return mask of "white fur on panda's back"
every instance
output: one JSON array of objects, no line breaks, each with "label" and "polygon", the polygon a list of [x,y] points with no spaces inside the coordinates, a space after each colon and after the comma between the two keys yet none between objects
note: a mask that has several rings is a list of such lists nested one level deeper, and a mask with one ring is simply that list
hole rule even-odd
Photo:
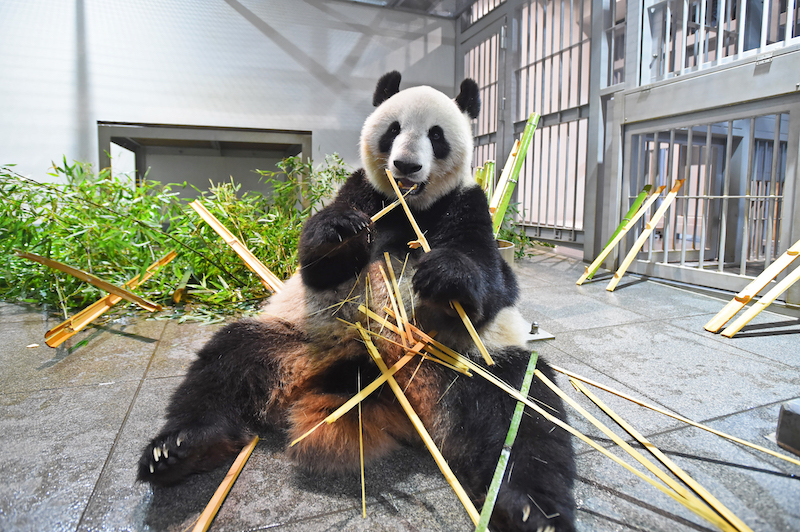
[{"label": "white fur on panda's back", "polygon": [[[427,86],[419,86],[400,91],[381,104],[367,119],[362,129],[360,144],[362,161],[369,180],[375,188],[391,199],[395,194],[384,171],[388,166],[387,160],[400,158],[407,153],[416,162],[423,165],[423,171],[428,175],[427,192],[421,197],[408,196],[407,200],[413,208],[425,210],[437,200],[453,190],[475,183],[471,173],[473,145],[472,130],[469,118],[460,110],[455,102],[439,91]],[[436,159],[427,136],[429,129],[434,126],[441,126],[451,150],[450,154],[444,159]],[[401,123],[401,132],[395,140],[388,157],[378,149],[380,138],[394,121]]]}]

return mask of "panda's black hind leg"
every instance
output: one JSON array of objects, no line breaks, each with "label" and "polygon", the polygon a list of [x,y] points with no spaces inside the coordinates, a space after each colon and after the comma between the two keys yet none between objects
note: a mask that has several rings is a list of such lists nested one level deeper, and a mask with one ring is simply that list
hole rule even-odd
[{"label": "panda's black hind leg", "polygon": [[[575,473],[574,458],[569,434],[539,414],[526,408],[501,486],[489,528],[498,531],[541,531],[574,532],[574,502],[572,488]],[[443,452],[457,476],[472,494],[477,504],[483,503],[505,440],[516,403],[510,396],[485,380],[474,378],[459,380],[442,399],[445,416],[449,416],[451,429],[445,441],[450,443]],[[521,348],[508,348],[492,356],[496,363],[490,371],[511,385],[519,389],[531,353]],[[562,401],[538,379],[534,378],[529,395],[553,408],[547,410],[556,417],[564,418]],[[550,368],[541,360],[536,366],[552,380]]]},{"label": "panda's black hind leg", "polygon": [[167,410],[167,420],[161,431],[143,450],[138,466],[138,479],[158,485],[176,484],[191,474],[214,469],[233,456],[253,438],[256,429],[270,423],[268,402],[277,381],[277,350],[289,348],[299,341],[299,337],[282,323],[266,323],[254,320],[243,320],[227,326],[216,333],[198,354],[183,381],[172,395]]}]

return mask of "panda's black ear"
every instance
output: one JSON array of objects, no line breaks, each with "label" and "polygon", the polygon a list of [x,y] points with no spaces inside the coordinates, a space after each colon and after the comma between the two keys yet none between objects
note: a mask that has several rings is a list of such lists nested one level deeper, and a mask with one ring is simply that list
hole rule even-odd
[{"label": "panda's black ear", "polygon": [[373,97],[373,106],[377,107],[386,100],[395,94],[399,92],[399,87],[401,79],[401,74],[397,71],[391,71],[381,77],[377,84]]},{"label": "panda's black ear", "polygon": [[478,117],[480,110],[480,102],[479,89],[477,83],[473,80],[467,77],[461,84],[460,89],[460,93],[456,96],[455,101],[459,108],[464,112],[466,112],[469,117],[473,119]]}]

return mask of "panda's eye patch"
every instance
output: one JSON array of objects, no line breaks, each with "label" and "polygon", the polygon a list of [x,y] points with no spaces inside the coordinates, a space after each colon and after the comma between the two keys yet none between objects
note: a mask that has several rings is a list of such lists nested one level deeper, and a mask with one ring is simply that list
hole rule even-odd
[{"label": "panda's eye patch", "polygon": [[435,158],[440,159],[444,159],[449,155],[450,149],[449,144],[445,138],[443,129],[438,125],[430,128],[428,132],[428,137],[432,145]]},{"label": "panda's eye patch", "polygon": [[388,128],[380,138],[378,145],[379,151],[383,153],[388,153],[391,149],[394,139],[400,134],[401,128],[399,122],[395,121]]}]

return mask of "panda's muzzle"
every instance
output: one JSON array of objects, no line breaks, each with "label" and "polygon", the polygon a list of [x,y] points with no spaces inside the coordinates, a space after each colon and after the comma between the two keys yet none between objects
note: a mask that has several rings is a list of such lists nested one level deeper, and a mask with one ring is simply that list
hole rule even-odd
[{"label": "panda's muzzle", "polygon": [[397,170],[397,174],[396,179],[399,187],[403,192],[411,195],[415,195],[421,192],[425,185],[424,181],[419,182],[408,178],[422,169],[422,165],[416,163],[399,160],[395,160],[392,164]]}]

